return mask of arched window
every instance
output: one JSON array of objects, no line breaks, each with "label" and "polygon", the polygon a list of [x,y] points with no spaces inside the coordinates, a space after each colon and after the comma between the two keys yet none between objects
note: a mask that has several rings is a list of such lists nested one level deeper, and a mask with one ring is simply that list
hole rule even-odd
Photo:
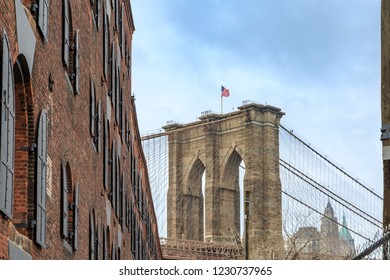
[{"label": "arched window", "polygon": [[64,239],[72,246],[75,251],[78,249],[78,236],[79,202],[79,195],[80,189],[78,184],[73,187],[72,177],[69,163],[62,161],[61,170],[62,204],[62,219],[61,234]]}]

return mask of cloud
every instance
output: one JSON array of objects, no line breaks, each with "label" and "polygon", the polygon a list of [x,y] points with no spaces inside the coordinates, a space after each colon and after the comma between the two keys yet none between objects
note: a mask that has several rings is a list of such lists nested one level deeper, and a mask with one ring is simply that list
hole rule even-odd
[{"label": "cloud", "polygon": [[287,113],[282,121],[336,161],[382,192],[379,131],[380,119],[380,1],[352,0],[339,1],[299,0],[245,0],[241,1],[227,0],[203,0],[189,1],[175,0],[157,1],[132,1],[136,30],[133,40],[133,87],[137,100],[137,110],[141,131],[158,129],[171,119],[184,123],[194,121],[201,112],[209,109],[220,112],[220,84],[230,88],[231,97],[223,99],[225,112],[241,105],[241,101],[248,99],[277,106]]}]

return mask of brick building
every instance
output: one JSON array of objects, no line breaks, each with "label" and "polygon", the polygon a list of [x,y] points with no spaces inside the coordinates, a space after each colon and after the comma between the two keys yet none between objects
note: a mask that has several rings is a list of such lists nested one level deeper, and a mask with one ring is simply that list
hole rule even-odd
[{"label": "brick building", "polygon": [[1,131],[0,178],[0,259],[160,259],[161,255],[156,220],[138,128],[134,99],[131,93],[131,46],[134,27],[130,1],[120,0],[2,0],[0,4],[0,56],[1,68],[0,127]]}]

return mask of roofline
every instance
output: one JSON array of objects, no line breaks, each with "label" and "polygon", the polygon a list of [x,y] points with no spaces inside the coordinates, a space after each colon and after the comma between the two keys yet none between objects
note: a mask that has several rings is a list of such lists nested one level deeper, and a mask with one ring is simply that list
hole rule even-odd
[{"label": "roofline", "polygon": [[131,0],[126,1],[127,4],[126,5],[127,9],[126,10],[128,14],[128,20],[129,18],[128,22],[130,29],[132,33],[135,31],[135,27],[133,15],[131,5]]}]

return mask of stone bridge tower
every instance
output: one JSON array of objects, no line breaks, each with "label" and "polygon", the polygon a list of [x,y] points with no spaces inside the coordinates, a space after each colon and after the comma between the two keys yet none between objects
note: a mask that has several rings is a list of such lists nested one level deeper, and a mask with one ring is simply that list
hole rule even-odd
[{"label": "stone bridge tower", "polygon": [[[244,187],[245,205],[245,235],[248,239],[246,250],[248,259],[264,259],[277,258],[283,250],[281,200],[281,185],[279,173],[279,122],[284,113],[278,108],[272,106],[249,103],[237,108],[240,110],[226,114],[217,114],[211,113],[203,114],[199,121],[184,125],[178,124],[171,124],[164,127],[168,136],[169,154],[169,185],[167,202],[168,212],[168,238],[198,240],[208,242],[227,243],[240,242],[240,201],[239,170],[242,160],[245,165]],[[202,176],[205,171],[205,198],[202,191]]]}]

